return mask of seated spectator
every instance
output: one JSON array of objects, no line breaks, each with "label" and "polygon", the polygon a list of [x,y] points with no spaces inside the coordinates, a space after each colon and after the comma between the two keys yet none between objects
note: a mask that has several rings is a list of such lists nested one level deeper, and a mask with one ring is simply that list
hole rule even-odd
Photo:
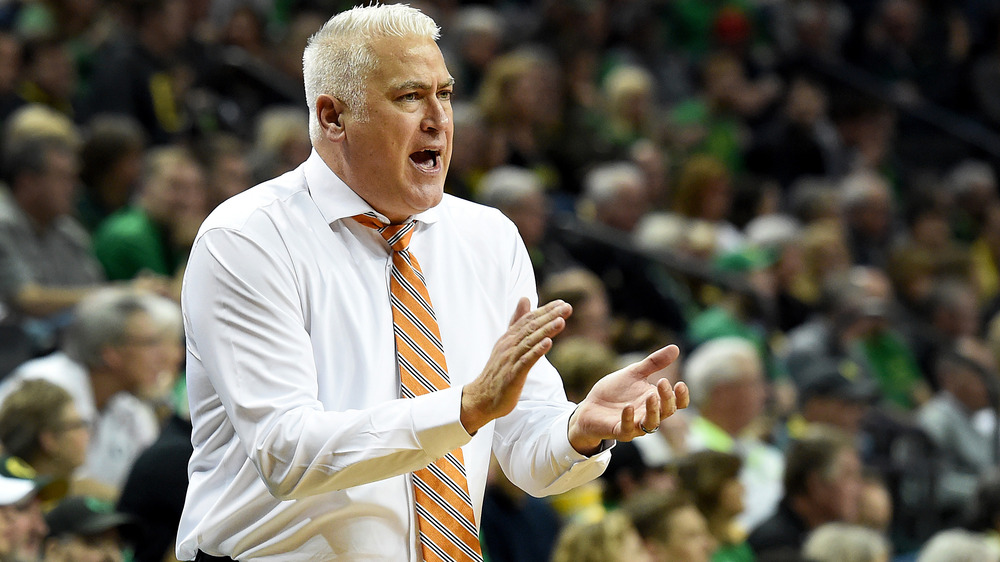
[{"label": "seated spectator", "polygon": [[123,487],[117,506],[118,511],[132,516],[136,524],[121,529],[122,537],[134,550],[134,562],[164,562],[172,559],[186,491],[188,486],[188,461],[193,451],[191,440],[192,427],[188,410],[186,385],[181,377],[175,391],[173,413],[166,422],[157,440],[144,451],[135,462]]},{"label": "seated spectator", "polygon": [[19,323],[32,335],[39,348],[48,349],[54,344],[56,331],[67,323],[71,308],[105,281],[100,265],[91,254],[89,237],[84,229],[72,216],[77,173],[77,160],[74,148],[66,142],[54,137],[28,138],[5,147],[6,179],[12,196],[8,199],[0,198],[0,299],[13,313],[10,321]]},{"label": "seated spectator", "polygon": [[683,379],[689,387],[692,406],[697,409],[697,415],[691,419],[687,443],[692,452],[706,449],[739,455],[744,463],[740,478],[745,490],[744,505],[746,509],[739,517],[740,523],[747,529],[752,528],[770,515],[780,499],[783,462],[781,452],[749,431],[753,423],[764,410],[767,388],[759,353],[752,343],[742,338],[728,337],[708,341],[691,352],[684,366]]},{"label": "seated spectator", "polygon": [[893,498],[885,480],[876,472],[869,470],[864,473],[856,523],[873,530],[883,536],[888,536],[893,522],[894,513]]},{"label": "seated spectator", "polygon": [[82,191],[76,205],[77,214],[88,231],[93,233],[101,222],[113,213],[126,206],[140,180],[146,141],[145,133],[139,123],[126,115],[102,115],[90,120],[80,154]]},{"label": "seated spectator", "polygon": [[536,281],[540,286],[550,276],[574,266],[575,262],[569,255],[548,233],[550,215],[549,202],[544,193],[541,181],[536,174],[527,169],[513,166],[501,166],[486,173],[479,182],[479,200],[484,204],[497,208],[515,224],[529,254],[535,274]]},{"label": "seated spectator", "polygon": [[683,560],[687,562],[708,562],[717,545],[708,528],[705,518],[690,499],[682,493],[672,492],[652,492],[639,495],[622,506],[622,510],[627,514],[641,537],[652,562],[669,562]]},{"label": "seated spectator", "polygon": [[42,544],[48,532],[48,527],[43,517],[42,511],[41,486],[33,480],[0,476],[0,559],[5,561],[24,562],[39,560],[42,550]]},{"label": "seated spectator", "polygon": [[641,539],[628,517],[618,512],[611,512],[596,522],[570,524],[561,532],[552,557],[551,562],[654,562],[645,549]]},{"label": "seated spectator", "polygon": [[[544,499],[532,497],[509,481],[494,458],[491,462],[483,502],[481,536],[485,551],[492,562],[548,562],[560,531],[561,523],[559,515]],[[604,514],[602,509],[594,519],[598,519]]]},{"label": "seated spectator", "polygon": [[1000,555],[989,544],[984,536],[961,529],[953,528],[937,532],[921,549],[917,558],[917,562],[995,562],[1000,561]]},{"label": "seated spectator", "polygon": [[612,328],[611,307],[605,287],[600,278],[590,271],[580,268],[572,268],[549,277],[539,290],[541,303],[557,299],[564,300],[573,307],[574,314],[568,319],[561,335],[565,338],[579,336],[599,345],[612,345]]},{"label": "seated spectator", "polygon": [[808,433],[809,429],[817,424],[834,427],[844,432],[859,444],[862,437],[862,422],[879,395],[876,384],[854,368],[854,363],[822,360],[807,367],[799,383],[799,407],[797,413],[791,415],[775,440],[784,447],[789,440],[797,439]]},{"label": "seated spectator", "polygon": [[44,516],[50,531],[45,543],[45,561],[50,562],[122,562],[125,558],[125,548],[119,534],[121,528],[132,523],[131,516],[115,511],[112,505],[92,497],[82,496],[72,496],[63,500]]},{"label": "seated spectator", "polygon": [[649,207],[649,196],[644,175],[637,165],[627,162],[613,162],[598,165],[588,173],[584,181],[584,191],[578,205],[577,213],[582,218],[622,232],[631,233],[635,228]]},{"label": "seated spectator", "polygon": [[188,253],[198,228],[207,214],[205,180],[202,168],[190,153],[180,147],[165,147],[152,152],[147,156],[146,169],[135,205],[115,213],[99,226],[94,236],[94,253],[100,261],[108,278],[114,280],[129,280],[144,274],[153,274],[172,279],[170,295],[179,300],[181,280]]},{"label": "seated spectator", "polygon": [[90,441],[90,429],[88,421],[82,418],[69,392],[62,387],[47,380],[24,380],[17,388],[5,398],[0,406],[0,439],[5,455],[0,461],[0,472],[19,477],[37,478],[38,476],[60,482],[64,494],[76,469],[84,464]]},{"label": "seated spectator", "polygon": [[679,461],[678,475],[681,489],[691,495],[695,504],[707,521],[708,527],[719,547],[711,557],[711,562],[753,562],[754,556],[746,542],[747,531],[737,523],[736,518],[744,509],[744,488],[738,477],[743,463],[737,455],[707,450],[693,453]]},{"label": "seated spectator", "polygon": [[802,549],[803,556],[813,562],[889,562],[891,551],[890,544],[884,536],[869,528],[845,523],[834,522],[822,525],[810,533]]},{"label": "seated spectator", "polygon": [[835,522],[852,522],[856,521],[862,478],[862,465],[855,446],[849,437],[833,429],[819,428],[791,444],[785,456],[784,492],[776,513],[752,530],[747,541],[758,558],[777,555],[783,552],[798,552],[811,531],[826,523]]},{"label": "seated spectator", "polygon": [[[69,328],[61,351],[25,363],[0,384],[0,397],[10,393],[24,380],[45,379],[63,387],[73,396],[76,409],[83,419],[92,424],[93,434],[86,461],[76,474],[77,484],[106,499],[114,499],[138,453],[154,441],[159,432],[159,423],[153,409],[140,398],[166,373],[171,376],[179,369],[177,319],[161,324],[163,309],[152,303],[169,301],[163,297],[119,288],[100,291],[89,297],[77,307],[73,324]],[[179,308],[171,302],[174,316],[179,316]]]},{"label": "seated spectator", "polygon": [[933,398],[917,412],[918,422],[936,446],[935,455],[941,464],[937,496],[940,504],[936,508],[945,516],[952,516],[961,512],[973,497],[979,476],[997,465],[995,437],[991,432],[983,432],[976,426],[975,413],[990,406],[991,381],[996,381],[996,371],[990,352],[977,340],[964,340],[938,358],[936,375],[940,388]]}]

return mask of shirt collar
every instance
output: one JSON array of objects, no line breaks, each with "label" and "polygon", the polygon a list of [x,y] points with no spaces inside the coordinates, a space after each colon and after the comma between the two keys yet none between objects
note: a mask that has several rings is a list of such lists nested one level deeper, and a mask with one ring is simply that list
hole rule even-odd
[{"label": "shirt collar", "polygon": [[[374,212],[381,221],[388,223],[388,219],[383,215],[375,210],[359,195],[332,171],[314,148],[309,157],[303,165],[307,188],[327,223],[331,224],[339,220],[367,212]],[[437,206],[410,217],[410,220],[426,223],[435,223],[441,214]]]}]

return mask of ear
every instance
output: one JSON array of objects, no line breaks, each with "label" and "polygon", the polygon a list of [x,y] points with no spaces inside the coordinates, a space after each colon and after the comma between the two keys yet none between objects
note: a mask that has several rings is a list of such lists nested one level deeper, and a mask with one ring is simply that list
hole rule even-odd
[{"label": "ear", "polygon": [[58,450],[59,446],[55,433],[51,431],[45,430],[38,433],[38,441],[42,450],[47,456]]},{"label": "ear", "polygon": [[347,111],[347,107],[345,103],[338,98],[325,94],[318,96],[315,109],[320,127],[325,138],[333,142],[342,142],[345,138],[344,118]]}]

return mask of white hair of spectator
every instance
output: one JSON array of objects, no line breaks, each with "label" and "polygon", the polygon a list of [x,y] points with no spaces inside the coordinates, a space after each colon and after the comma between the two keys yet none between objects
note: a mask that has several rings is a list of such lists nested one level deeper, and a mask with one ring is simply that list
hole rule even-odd
[{"label": "white hair of spectator", "polygon": [[769,214],[754,218],[743,228],[748,244],[759,248],[772,249],[780,248],[795,240],[801,235],[802,227],[798,220],[788,215],[782,214]]},{"label": "white hair of spectator", "polygon": [[983,535],[956,528],[939,531],[922,547],[916,562],[1000,562],[1000,555],[989,544]]},{"label": "white hair of spectator", "polygon": [[948,175],[947,179],[944,183],[951,192],[956,195],[964,195],[978,188],[985,186],[995,192],[997,188],[997,178],[994,169],[986,162],[975,160],[965,160],[954,167]]},{"label": "white hair of spectator", "polygon": [[473,35],[488,34],[501,38],[504,28],[504,20],[494,8],[480,5],[473,5],[462,8],[456,15],[450,27],[455,34],[462,38]]},{"label": "white hair of spectator", "polygon": [[128,336],[128,321],[135,315],[141,313],[153,315],[149,294],[123,287],[114,287],[100,290],[88,296],[78,304],[74,310],[74,318],[65,335],[64,350],[69,357],[89,368],[99,368],[104,366],[103,352],[106,346],[124,343]]},{"label": "white hair of spectator", "polygon": [[875,198],[883,198],[891,200],[890,188],[886,180],[873,171],[861,170],[850,174],[843,179],[840,186],[840,199],[841,207],[848,210],[867,204]]},{"label": "white hair of spectator", "polygon": [[506,209],[523,201],[526,197],[543,192],[542,183],[536,174],[527,169],[516,166],[500,166],[485,174],[481,181],[480,199],[482,203],[499,209]]},{"label": "white hair of spectator", "polygon": [[817,562],[878,562],[889,559],[890,545],[887,539],[876,531],[862,526],[839,522],[823,524],[811,532],[803,546],[802,553],[809,560]]},{"label": "white hair of spectator", "polygon": [[702,407],[707,401],[714,389],[721,384],[740,380],[750,372],[747,368],[748,363],[755,365],[757,372],[763,371],[758,351],[750,341],[739,337],[722,337],[707,341],[694,349],[684,364],[683,378],[689,389],[691,402],[697,407]]},{"label": "white hair of spectator", "polygon": [[641,218],[633,234],[633,239],[638,248],[645,251],[660,252],[671,252],[680,250],[684,243],[689,229],[689,223],[687,218],[674,213],[662,212],[650,212]]},{"label": "white hair of spectator", "polygon": [[630,183],[644,184],[644,177],[641,169],[635,164],[628,162],[614,162],[600,165],[591,170],[584,179],[584,198],[598,205],[604,204],[614,200],[621,187]]},{"label": "white hair of spectator", "polygon": [[373,5],[352,8],[331,18],[308,41],[303,53],[303,73],[307,106],[309,110],[309,132],[313,144],[320,140],[322,133],[316,113],[316,101],[321,94],[328,94],[340,99],[362,122],[368,117],[365,99],[366,81],[376,64],[372,44],[380,38],[412,36],[436,41],[440,36],[440,29],[432,19],[415,8],[403,4]]}]

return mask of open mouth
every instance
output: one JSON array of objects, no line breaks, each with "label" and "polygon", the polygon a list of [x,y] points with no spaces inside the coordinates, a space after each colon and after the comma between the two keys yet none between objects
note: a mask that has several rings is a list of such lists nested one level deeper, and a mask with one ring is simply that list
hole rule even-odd
[{"label": "open mouth", "polygon": [[440,170],[440,151],[429,149],[427,150],[418,151],[410,155],[411,162],[420,170],[426,172],[434,172]]}]

